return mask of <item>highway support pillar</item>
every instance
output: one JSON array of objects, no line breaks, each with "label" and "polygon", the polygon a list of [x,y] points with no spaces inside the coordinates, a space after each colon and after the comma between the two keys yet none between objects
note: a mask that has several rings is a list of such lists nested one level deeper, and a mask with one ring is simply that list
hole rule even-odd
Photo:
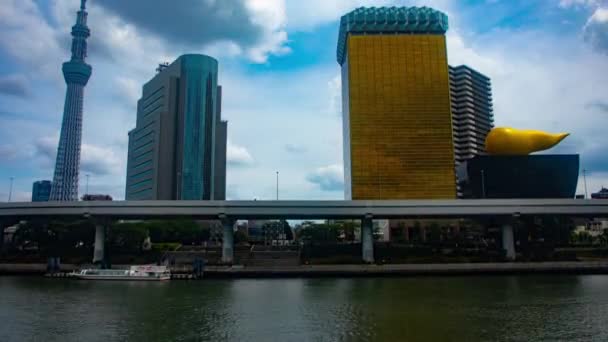
[{"label": "highway support pillar", "polygon": [[0,253],[2,253],[4,252],[5,242],[4,244],[5,234],[5,222],[4,222],[0,220]]},{"label": "highway support pillar", "polygon": [[516,257],[514,238],[513,224],[510,222],[503,224],[502,229],[502,242],[503,250],[505,251],[506,259],[513,261]]},{"label": "highway support pillar", "polygon": [[220,218],[222,225],[223,229],[222,252],[222,256],[221,260],[223,264],[233,264],[234,260],[234,225],[236,221],[233,219],[228,218],[223,215]]},{"label": "highway support pillar", "polygon": [[106,225],[101,222],[97,222],[95,228],[95,236],[94,249],[93,262],[94,264],[99,263],[104,263],[105,259],[105,247]]},{"label": "highway support pillar", "polygon": [[374,251],[373,228],[373,221],[371,215],[367,215],[361,222],[361,231],[362,253],[362,259],[364,263],[373,264],[374,262]]}]

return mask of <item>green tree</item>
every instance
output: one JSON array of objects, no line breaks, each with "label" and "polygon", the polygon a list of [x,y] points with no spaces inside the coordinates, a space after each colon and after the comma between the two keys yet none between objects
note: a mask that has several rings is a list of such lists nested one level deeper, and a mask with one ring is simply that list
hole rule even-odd
[{"label": "green tree", "polygon": [[311,224],[313,225],[308,225],[300,229],[299,233],[302,240],[313,242],[336,243],[338,240],[340,226],[336,224]]},{"label": "green tree", "polygon": [[149,232],[145,224],[137,223],[117,223],[112,226],[109,235],[108,241],[113,251],[130,252],[141,252],[144,240],[149,236]]},{"label": "green tree", "polygon": [[289,241],[294,240],[294,236],[293,231],[290,225],[286,220],[282,220],[284,234],[285,234],[287,240]]},{"label": "green tree", "polygon": [[348,220],[350,221],[346,221],[342,222],[342,231],[344,235],[344,240],[347,241],[354,241],[356,232],[360,227],[360,224],[356,224],[354,220]]},{"label": "green tree", "polygon": [[42,255],[47,255],[60,256],[87,252],[93,247],[95,226],[91,221],[87,220],[71,221],[67,222],[61,221],[54,221],[50,222],[39,220],[32,220],[20,225],[13,238],[13,242],[18,246],[24,247],[31,246],[36,246]]},{"label": "green tree", "polygon": [[247,243],[248,241],[248,236],[245,232],[241,230],[237,230],[234,235],[234,243],[236,244]]},{"label": "green tree", "polygon": [[211,231],[211,222],[204,222],[200,223],[187,219],[175,219],[173,220],[162,220],[148,221],[141,224],[149,230],[151,239],[154,243],[161,242],[179,242],[183,244],[199,244],[210,239]]},{"label": "green tree", "polygon": [[441,228],[439,224],[435,222],[433,222],[429,225],[428,240],[433,244],[437,244],[441,242],[442,229]]}]

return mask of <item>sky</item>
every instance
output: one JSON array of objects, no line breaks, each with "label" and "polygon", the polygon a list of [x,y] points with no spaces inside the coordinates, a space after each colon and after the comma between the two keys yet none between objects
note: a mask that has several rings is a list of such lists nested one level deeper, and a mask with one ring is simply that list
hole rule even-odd
[{"label": "sky", "polygon": [[[340,69],[335,57],[340,16],[360,6],[429,6],[448,13],[450,26],[447,36],[448,60],[451,65],[466,64],[492,78],[495,125],[572,133],[562,144],[546,153],[580,153],[582,169],[586,169],[588,192],[595,192],[608,183],[608,0],[302,0],[88,0],[90,36],[88,61],[94,72],[85,90],[80,195],[84,192],[89,174],[89,192],[110,194],[116,199],[124,199],[128,131],[135,127],[136,105],[143,84],[154,76],[157,65],[187,53],[203,53],[217,58],[220,65],[219,83],[223,86],[223,117],[229,121],[227,199],[275,199],[277,170],[279,174],[279,199],[343,199],[341,91]],[[80,0],[0,0],[0,201],[7,201],[11,176],[14,180],[11,200],[30,201],[33,181],[52,178],[66,89],[60,65],[70,58],[70,28],[74,24]],[[584,193],[582,172],[578,192]]]}]

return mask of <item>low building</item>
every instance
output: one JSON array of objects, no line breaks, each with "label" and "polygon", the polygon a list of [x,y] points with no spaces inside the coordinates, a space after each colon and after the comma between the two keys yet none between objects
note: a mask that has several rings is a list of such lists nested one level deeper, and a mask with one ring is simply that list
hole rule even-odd
[{"label": "low building", "polygon": [[588,222],[587,225],[587,232],[593,237],[595,237],[603,235],[606,230],[608,230],[608,219],[604,218],[599,218],[601,219],[594,219]]},{"label": "low building", "polygon": [[602,188],[599,192],[595,193],[592,193],[591,198],[594,199],[608,199],[608,189],[602,187]]},{"label": "low building", "polygon": [[32,194],[32,202],[42,202],[49,201],[50,194],[52,185],[52,182],[48,180],[43,180],[41,181],[37,181],[33,183]]},{"label": "low building", "polygon": [[254,243],[263,243],[265,240],[264,230],[263,228],[266,223],[271,221],[265,220],[247,220],[247,233],[249,240],[249,242]]},{"label": "low building", "polygon": [[390,220],[374,220],[373,222],[375,239],[378,241],[389,242],[391,237],[390,232],[391,234],[390,227]]},{"label": "low building", "polygon": [[112,201],[113,199],[110,195],[100,194],[85,194],[82,198],[83,201]]},{"label": "low building", "polygon": [[459,180],[463,180],[462,187],[464,198],[478,199],[483,198],[501,199],[518,198],[535,199],[546,198],[574,198],[578,181],[579,169],[579,155],[549,155],[535,154],[533,155],[495,155],[477,156],[463,163],[463,167],[459,169]]},{"label": "low building", "polygon": [[463,223],[463,221],[459,219],[394,219],[390,221],[390,241],[395,242],[408,243],[413,241],[426,242],[429,234],[432,233],[432,229],[441,229],[441,234],[446,236],[455,234],[459,232]]},{"label": "low building", "polygon": [[249,242],[251,243],[269,245],[281,245],[289,241],[293,240],[293,232],[287,222],[283,220],[249,220],[247,223],[246,233],[247,232]]}]

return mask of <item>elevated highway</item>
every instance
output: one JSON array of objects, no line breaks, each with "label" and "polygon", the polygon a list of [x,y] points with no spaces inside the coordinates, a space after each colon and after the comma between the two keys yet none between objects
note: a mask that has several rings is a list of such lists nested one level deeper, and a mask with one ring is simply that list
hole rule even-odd
[{"label": "elevated highway", "polygon": [[235,219],[356,219],[371,216],[375,219],[442,218],[468,218],[494,216],[537,215],[598,216],[608,215],[608,200],[593,200],[547,199],[545,200],[418,200],[396,201],[120,201],[62,202],[0,203],[0,220],[10,220],[43,217],[55,218],[88,217],[118,219],[150,219],[188,216],[197,219],[219,219],[227,217]]},{"label": "elevated highway", "polygon": [[94,261],[103,260],[105,233],[109,221],[124,219],[158,219],[180,217],[186,217],[203,220],[221,220],[224,226],[223,261],[230,264],[233,260],[233,228],[236,220],[257,219],[362,219],[362,254],[365,262],[373,262],[373,254],[372,219],[476,218],[494,218],[503,223],[503,246],[507,253],[507,258],[514,258],[515,254],[512,221],[514,217],[531,216],[608,217],[608,200],[541,199],[537,200],[508,199],[510,200],[417,200],[395,201],[114,201],[68,202],[0,203],[0,230],[18,221],[37,218],[62,219],[90,218],[98,222],[96,233],[96,244]]}]

